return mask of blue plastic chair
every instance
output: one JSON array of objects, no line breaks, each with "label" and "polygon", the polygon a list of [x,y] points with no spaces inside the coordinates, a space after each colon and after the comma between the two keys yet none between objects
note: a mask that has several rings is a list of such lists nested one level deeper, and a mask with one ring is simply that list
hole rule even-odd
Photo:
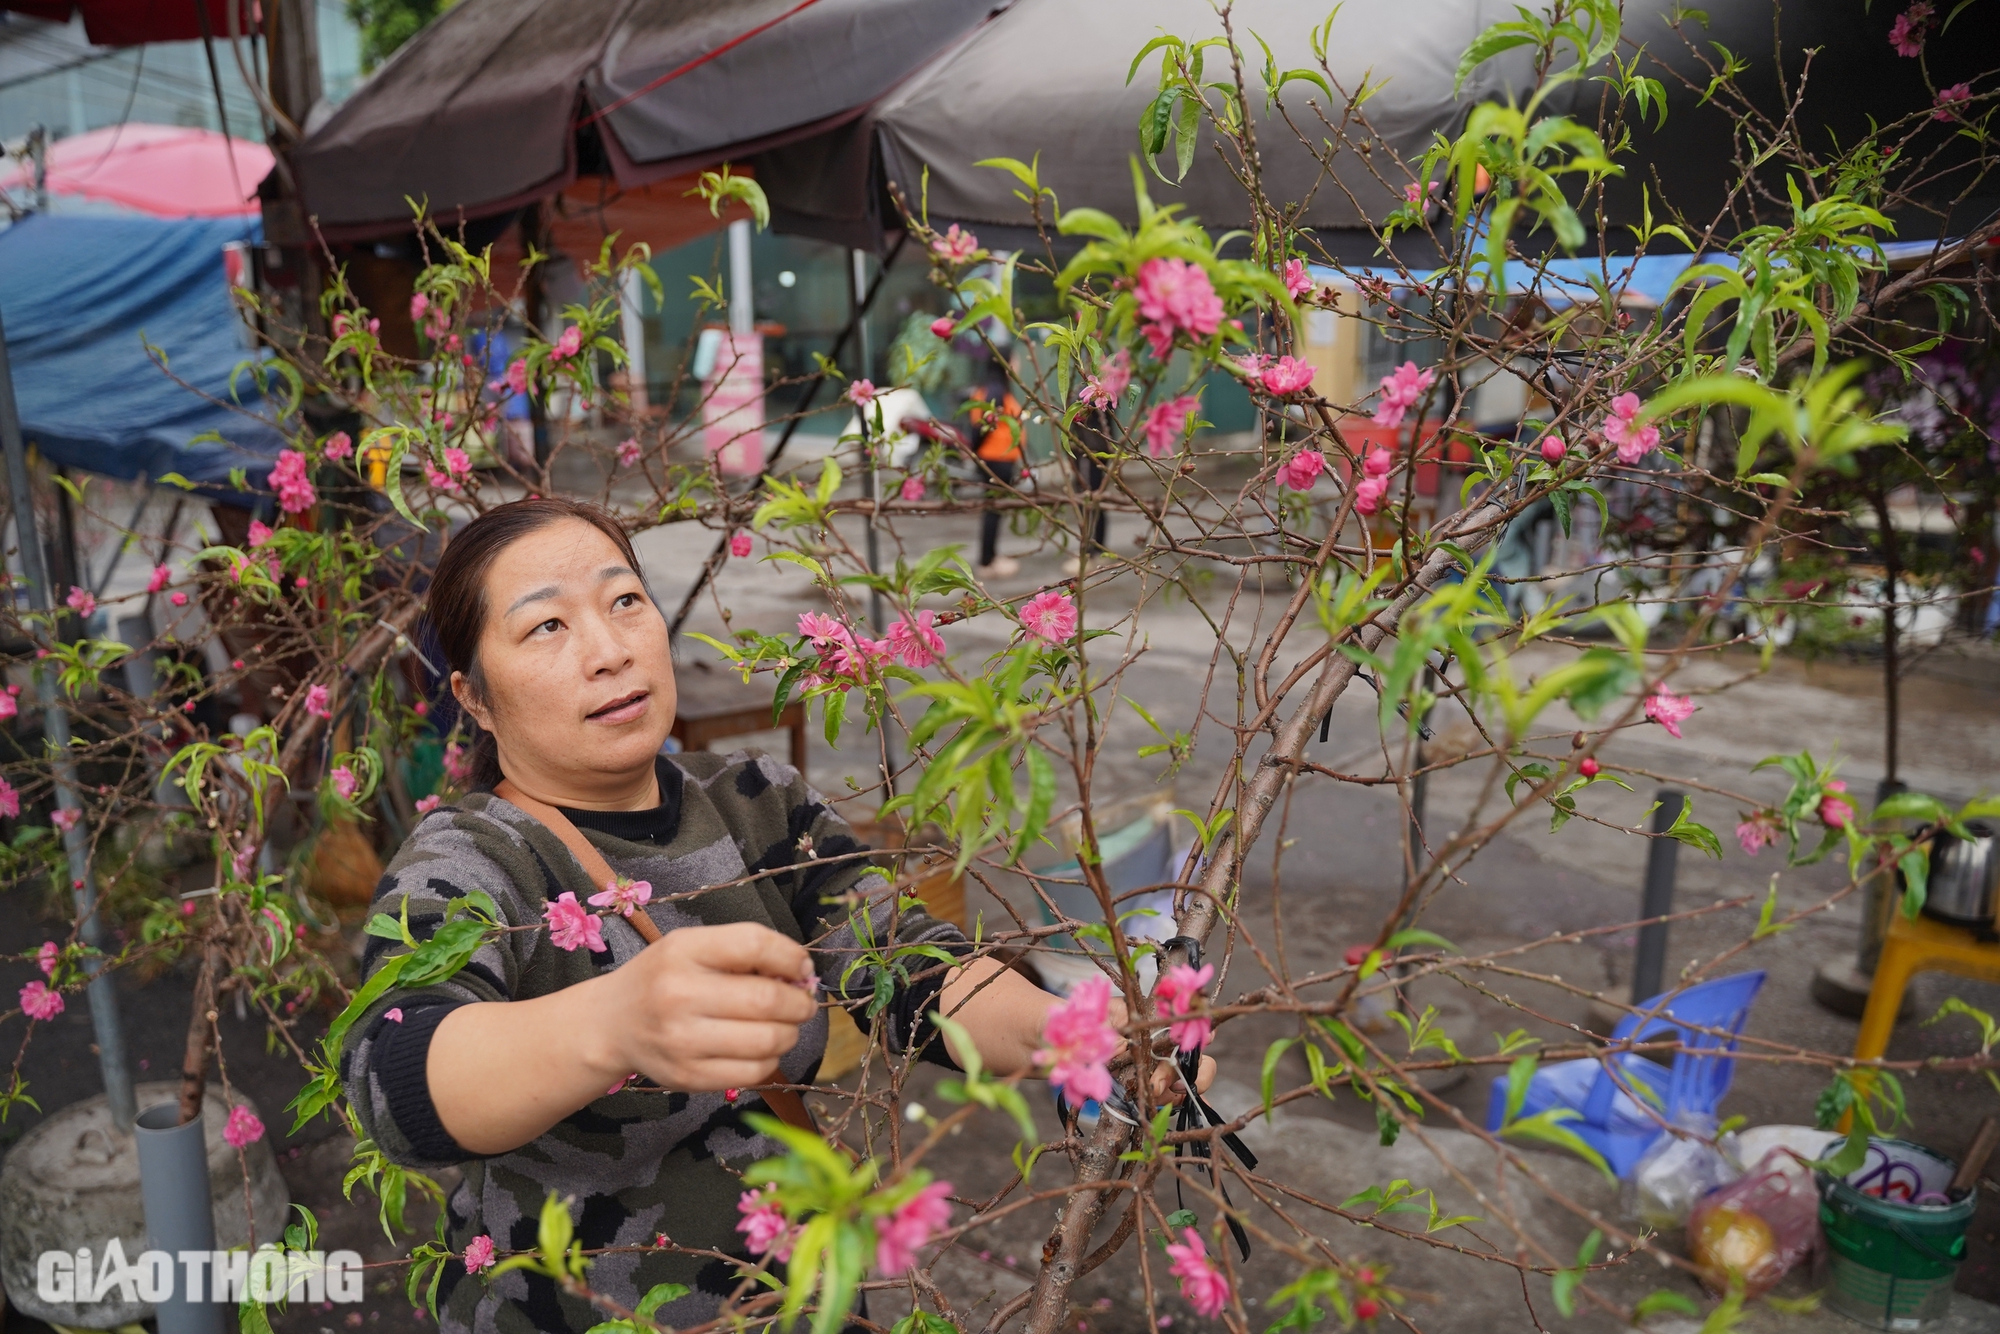
[{"label": "blue plastic chair", "polygon": [[[1556,1107],[1568,1107],[1580,1115],[1562,1124],[1603,1155],[1617,1177],[1626,1178],[1664,1128],[1682,1114],[1713,1115],[1732,1080],[1733,1062],[1730,1058],[1766,973],[1755,970],[1698,984],[1676,995],[1664,994],[1635,1007],[1642,1012],[1659,1008],[1659,1014],[1642,1023],[1642,1014],[1630,1014],[1615,1028],[1609,1043],[1647,1042],[1672,1032],[1683,1043],[1670,1068],[1631,1052],[1598,1059],[1585,1058],[1545,1065],[1535,1073],[1519,1115],[1525,1118]],[[1500,1131],[1506,1108],[1508,1081],[1504,1075],[1493,1080],[1486,1129]],[[1688,1028],[1688,1024],[1730,1035],[1726,1038]]]}]

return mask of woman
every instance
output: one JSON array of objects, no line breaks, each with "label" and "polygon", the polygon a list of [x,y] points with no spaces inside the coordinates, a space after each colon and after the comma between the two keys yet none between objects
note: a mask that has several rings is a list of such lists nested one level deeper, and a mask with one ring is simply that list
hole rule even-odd
[{"label": "woman", "polygon": [[[767,1108],[756,1086],[810,1081],[824,1051],[827,1021],[810,988],[815,980],[842,1000],[873,995],[874,968],[844,974],[868,938],[880,948],[924,942],[965,953],[959,930],[919,912],[894,913],[886,877],[864,860],[831,861],[862,846],[796,771],[761,755],[660,754],[674,716],[675,687],[665,622],[649,596],[628,537],[607,513],[562,499],[530,499],[478,517],[448,543],[429,593],[429,613],[451,672],[451,690],[474,727],[474,793],[425,817],[388,868],[374,906],[428,934],[454,899],[483,890],[514,930],[487,944],[442,985],[387,991],[349,1033],[342,1074],[363,1131],[394,1161],[420,1169],[462,1164],[465,1178],[449,1202],[449,1239],[456,1252],[485,1235],[502,1251],[532,1247],[546,1194],[568,1195],[584,1247],[643,1246],[662,1233],[683,1246],[746,1255],[735,1227],[743,1167],[778,1150],[743,1119]],[[952,1065],[926,1015],[941,1008],[962,1022],[991,1071],[1028,1072],[1052,997],[987,959],[901,985],[883,1017],[892,1047]],[[513,1272],[487,1285],[452,1260],[439,1297],[444,1330],[584,1330],[602,1318],[542,1279]],[[739,1272],[722,1261],[653,1251],[600,1256],[590,1284],[628,1308],[656,1283],[681,1282],[693,1290],[655,1318],[680,1327],[711,1319]],[[630,920],[609,911],[598,922],[602,948],[571,920],[567,950],[543,922],[607,891],[584,861],[651,888]],[[373,972],[389,942],[372,938],[364,967]]]}]

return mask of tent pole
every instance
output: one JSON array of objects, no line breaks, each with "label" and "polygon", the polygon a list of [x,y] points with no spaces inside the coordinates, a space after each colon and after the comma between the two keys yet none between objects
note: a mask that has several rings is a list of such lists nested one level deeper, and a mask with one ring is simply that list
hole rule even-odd
[{"label": "tent pole", "polygon": [[[763,469],[745,491],[746,497],[759,490],[772,473],[826,378],[825,372],[818,372],[805,383],[800,401],[775,446],[765,460]],[[669,624],[670,639],[676,641],[701,594],[722,564],[728,552],[730,536],[726,531],[714,546]],[[881,290],[888,271],[893,265],[908,237],[908,232],[899,232],[860,309],[838,336],[828,355],[828,361],[837,362],[857,328],[860,320]]]},{"label": "tent pole", "polygon": [[[83,943],[99,955],[90,965],[89,1002],[108,1104],[118,1129],[131,1134],[135,1117],[134,1094],[126,1061],[114,976],[102,963],[104,932],[89,864],[89,832],[80,818],[63,835]],[[0,323],[0,447],[4,452],[22,564],[34,611],[51,611],[51,597],[40,548],[19,415],[5,342],[4,323]],[[48,674],[37,665],[33,677],[52,759],[58,808],[81,813],[77,769],[72,754],[69,721]]]}]

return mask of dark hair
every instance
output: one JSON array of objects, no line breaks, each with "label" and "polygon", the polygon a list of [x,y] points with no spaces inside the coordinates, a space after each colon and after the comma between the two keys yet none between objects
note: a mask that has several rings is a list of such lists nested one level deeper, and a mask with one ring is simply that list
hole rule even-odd
[{"label": "dark hair", "polygon": [[[445,657],[447,697],[450,671],[462,672],[473,695],[483,701],[486,692],[477,653],[488,615],[484,586],[491,566],[501,552],[524,537],[563,520],[579,520],[599,530],[613,542],[635,573],[640,565],[628,534],[613,515],[600,507],[563,498],[537,497],[497,506],[472,520],[448,540],[428,588],[426,614],[431,637]],[[472,784],[480,788],[489,788],[502,780],[495,739],[460,708],[470,743]]]}]

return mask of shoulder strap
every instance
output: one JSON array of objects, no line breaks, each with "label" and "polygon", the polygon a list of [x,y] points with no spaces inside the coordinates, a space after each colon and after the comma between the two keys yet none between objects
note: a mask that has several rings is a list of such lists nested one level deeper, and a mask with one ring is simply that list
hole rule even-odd
[{"label": "shoulder strap", "polygon": [[[607,861],[560,809],[528,796],[509,780],[503,778],[494,788],[495,794],[528,814],[555,834],[594,883],[609,888],[616,877]],[[788,1125],[817,1134],[819,1129],[800,1095],[786,1088],[764,1087],[755,1090],[774,1114]],[[626,919],[649,945],[664,938],[658,927],[644,911],[635,911]]]}]

